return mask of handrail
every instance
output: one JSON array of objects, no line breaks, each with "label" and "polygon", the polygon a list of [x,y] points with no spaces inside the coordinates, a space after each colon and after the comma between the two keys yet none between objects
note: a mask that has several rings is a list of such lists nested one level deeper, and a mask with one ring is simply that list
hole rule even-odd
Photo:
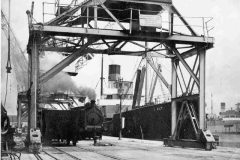
[{"label": "handrail", "polygon": [[[199,24],[190,24],[192,25],[186,24],[174,23],[173,26],[174,30],[173,31],[174,34],[177,34],[183,29],[178,27],[184,27],[199,28],[196,30],[202,32],[202,35],[202,36],[207,37],[209,37],[209,32],[214,29],[214,26],[209,26],[209,22],[213,20],[213,17],[202,17],[182,16],[174,16],[172,17],[176,18],[193,19],[198,19],[200,20],[196,22],[199,23]],[[122,19],[118,19],[119,22],[129,23],[129,27],[130,33],[131,35],[131,30],[133,22],[137,22],[140,20],[133,17],[133,12],[138,12],[138,14],[142,12],[147,12],[151,14],[159,14],[160,12],[161,11],[157,11],[145,10],[147,9],[141,10],[132,8],[120,9],[107,9],[111,12],[117,11],[118,12],[124,12],[128,11],[129,15],[126,17]],[[77,11],[74,15],[70,14],[69,15],[65,14],[66,18],[67,18],[71,17],[70,21],[74,21],[74,19],[76,19],[80,17],[84,19],[86,18],[89,23],[89,19],[93,19],[96,18],[96,17],[88,15],[87,16],[81,15],[81,13]],[[48,5],[52,5],[56,6],[56,3],[43,2],[43,23],[44,23],[45,19],[44,17],[49,16],[54,16],[57,14],[55,13],[47,12],[44,8]],[[90,8],[94,7],[98,9],[99,10],[103,10],[105,9],[100,6],[88,5],[85,4],[80,6],[83,7]],[[71,7],[75,7],[80,5],[66,4],[58,4],[57,7],[67,7],[65,6]],[[98,18],[96,19],[100,19],[104,21],[114,21],[114,19],[110,17],[97,17]],[[169,26],[171,26],[167,24],[171,23],[171,22],[167,20],[163,20],[165,21],[162,21],[162,25]],[[169,13],[164,11],[160,14],[163,16],[168,16]],[[185,31],[181,34],[188,34]],[[164,30],[158,30],[158,32],[162,32]],[[102,29],[101,26],[98,26],[99,29]],[[69,23],[68,20],[65,24]],[[191,35],[192,34],[188,35],[191,36]],[[200,23],[199,22],[203,21]],[[202,31],[201,30],[202,27]]]}]

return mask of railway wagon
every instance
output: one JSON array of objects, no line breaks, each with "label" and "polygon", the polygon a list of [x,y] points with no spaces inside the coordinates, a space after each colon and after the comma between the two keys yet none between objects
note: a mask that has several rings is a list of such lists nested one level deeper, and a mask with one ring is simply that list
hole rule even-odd
[{"label": "railway wagon", "polygon": [[77,107],[70,109],[73,111],[78,111],[79,115],[80,113],[79,120],[79,130],[81,139],[92,138],[95,136],[99,136],[100,138],[102,137],[103,127],[103,123],[104,117],[101,111],[97,105],[95,104],[95,100],[92,100],[91,103],[86,103],[84,107]]},{"label": "railway wagon", "polygon": [[[125,122],[124,127],[122,130],[122,136],[127,138],[131,138],[155,140],[160,140],[164,138],[168,138],[171,134],[171,103],[166,103],[162,104],[157,104],[155,105],[142,107],[125,112],[123,112],[121,116],[125,118]],[[119,136],[120,120],[119,114],[115,114],[112,119],[111,123],[108,123],[108,128],[113,129],[110,131],[112,136]]]},{"label": "railway wagon", "polygon": [[52,140],[66,140],[68,146],[70,143],[71,140],[73,142],[71,143],[75,146],[79,137],[79,127],[78,123],[80,118],[80,112],[76,111],[66,110],[43,110],[42,121],[42,128],[41,126],[43,140],[45,144],[51,144]]}]

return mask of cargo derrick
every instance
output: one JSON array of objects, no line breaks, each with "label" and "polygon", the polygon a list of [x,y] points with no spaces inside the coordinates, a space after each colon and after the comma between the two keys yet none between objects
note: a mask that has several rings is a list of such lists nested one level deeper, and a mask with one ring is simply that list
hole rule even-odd
[{"label": "cargo derrick", "polygon": [[[33,84],[31,98],[32,117],[36,116],[34,108],[36,108],[36,93],[39,87],[79,57],[88,54],[128,55],[133,56],[155,57],[170,58],[172,63],[172,81],[170,85],[154,65],[150,63],[150,66],[154,69],[161,80],[170,92],[172,100],[171,105],[171,138],[164,144],[174,146],[185,146],[196,147],[211,149],[214,142],[212,139],[206,138],[205,113],[205,72],[206,50],[211,49],[214,43],[214,38],[208,36],[209,29],[207,25],[207,20],[202,17],[203,21],[203,26],[201,26],[203,33],[200,37],[172,3],[172,0],[151,0],[147,1],[133,0],[86,0],[81,3],[59,10],[57,16],[48,22],[41,24],[35,24],[29,23],[30,35],[28,48],[32,48],[28,53],[33,56],[32,61],[32,78]],[[33,62],[38,59],[39,48],[45,51],[49,50],[59,52],[64,52],[68,53],[68,57],[38,78],[36,73],[39,69],[38,64]],[[184,121],[189,121],[194,129],[195,138],[190,142],[181,140],[180,131],[183,126]],[[60,47],[53,45],[49,42],[59,37],[64,37],[67,44],[73,48],[65,47]],[[188,33],[182,33],[176,29],[177,24],[174,24],[174,18],[178,18],[186,29]],[[109,22],[113,22],[118,25],[118,29],[104,29],[101,24]],[[126,44],[136,45],[142,48],[142,50],[134,51],[126,47]],[[185,59],[193,56],[197,57],[192,68]],[[167,12],[168,21],[166,25],[163,25],[164,21],[160,20],[164,12]],[[186,76],[182,74],[180,62],[190,77],[188,81],[185,81]],[[94,49],[93,45],[105,44],[105,49]],[[146,42],[153,44],[153,47],[144,46],[139,43]],[[36,122],[34,118],[31,119],[31,127],[35,127]],[[79,38],[75,41],[69,41],[71,37]],[[193,93],[194,86],[197,86],[197,93]],[[182,93],[181,96],[176,95],[179,89]],[[160,45],[165,46],[161,49],[155,49]],[[179,51],[184,48],[188,51]],[[198,101],[194,104],[192,101]]]}]

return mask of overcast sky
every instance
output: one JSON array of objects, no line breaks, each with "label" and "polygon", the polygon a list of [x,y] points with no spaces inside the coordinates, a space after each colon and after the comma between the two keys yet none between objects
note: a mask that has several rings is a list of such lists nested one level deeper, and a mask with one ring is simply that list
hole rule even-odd
[{"label": "overcast sky", "polygon": [[[213,100],[214,112],[218,113],[220,110],[220,103],[225,101],[227,109],[234,108],[236,103],[240,102],[240,66],[239,64],[240,56],[240,4],[239,0],[230,0],[226,2],[225,0],[173,0],[173,3],[182,15],[186,17],[211,17],[215,18],[208,24],[215,27],[214,28],[209,35],[215,38],[215,43],[214,48],[207,51],[206,74],[206,99],[208,108],[206,112],[210,112],[211,93],[213,96]],[[32,0],[26,0],[22,1],[18,0],[11,0],[11,26],[23,50],[25,51],[28,40],[28,24],[26,11],[31,9]],[[73,79],[79,85],[86,85],[90,87],[95,88],[100,78],[100,56],[96,56],[88,65],[81,69],[78,76]],[[108,65],[112,63],[116,63],[122,65],[122,73],[125,80],[130,80],[134,72],[134,67],[138,59],[134,57],[131,58],[127,57],[128,60],[132,61],[131,67],[125,63],[126,57],[120,56],[121,57],[111,56],[113,57],[105,56],[104,75],[107,79]],[[3,32],[1,31],[1,77],[1,101],[4,102],[6,92],[5,88],[6,82],[6,70],[7,40]],[[8,94],[6,102],[6,107],[10,114],[16,114],[16,103],[17,99],[16,95],[16,82],[14,72],[12,73],[9,78]],[[34,7],[34,17],[38,22],[42,22],[42,0],[36,0]],[[1,0],[1,8],[7,17],[8,14],[8,0]],[[187,18],[187,22],[191,23],[191,18]],[[54,2],[54,0],[48,0],[48,2]],[[97,65],[99,67],[93,70]],[[65,0],[60,2],[67,2]]]}]

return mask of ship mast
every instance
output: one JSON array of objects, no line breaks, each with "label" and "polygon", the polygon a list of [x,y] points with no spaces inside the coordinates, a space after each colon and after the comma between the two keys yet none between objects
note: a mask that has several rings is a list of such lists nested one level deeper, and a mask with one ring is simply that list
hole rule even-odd
[{"label": "ship mast", "polygon": [[213,116],[213,105],[212,94],[211,95],[211,113]]},{"label": "ship mast", "polygon": [[102,57],[101,70],[101,88],[100,95],[101,95],[100,99],[102,99],[103,93],[103,78],[104,80],[103,75],[103,55],[102,53]]},{"label": "ship mast", "polygon": [[[145,104],[147,104],[148,92],[148,65],[147,58],[146,59],[145,57],[146,63],[146,68],[145,83]],[[148,42],[146,40],[145,44],[145,48],[146,46],[145,51],[146,51],[145,56],[147,57],[147,53],[148,49],[147,50],[148,46]]]}]

